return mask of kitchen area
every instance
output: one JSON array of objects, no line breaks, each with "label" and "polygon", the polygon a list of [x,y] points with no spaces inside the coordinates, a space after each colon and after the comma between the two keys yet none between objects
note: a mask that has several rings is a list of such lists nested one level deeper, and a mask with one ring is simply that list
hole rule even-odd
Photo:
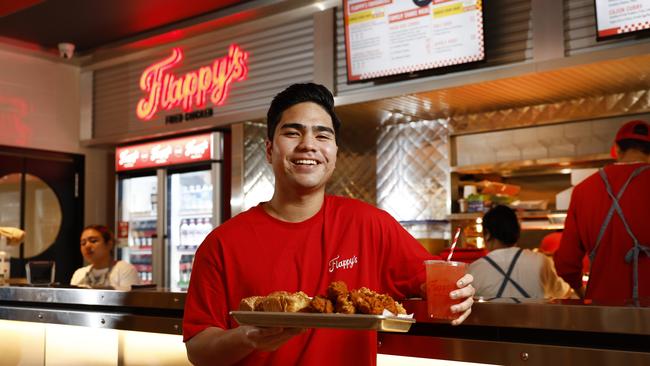
[{"label": "kitchen area", "polygon": [[[298,1],[245,1],[215,11],[164,34],[79,54],[69,59],[22,48],[17,42],[0,45],[0,61],[10,69],[28,68],[30,74],[46,71],[64,79],[65,95],[76,101],[64,113],[57,109],[58,98],[34,92],[62,82],[24,77],[27,91],[19,93],[6,86],[20,82],[0,70],[0,122],[12,122],[0,145],[14,148],[56,150],[85,158],[84,170],[78,170],[75,225],[66,223],[68,245],[57,244],[58,253],[76,253],[72,263],[58,264],[60,254],[28,255],[24,245],[10,248],[13,271],[36,259],[56,262],[60,288],[21,286],[0,286],[0,334],[10,340],[0,350],[23,349],[11,359],[23,364],[186,364],[180,324],[195,253],[206,234],[227,220],[273,196],[274,174],[265,158],[266,112],[272,97],[291,83],[312,82],[324,85],[334,93],[336,112],[343,123],[338,136],[337,164],[326,193],[359,199],[388,212],[433,255],[446,255],[456,232],[460,232],[454,259],[470,262],[487,254],[480,219],[493,204],[504,204],[514,209],[521,223],[520,247],[540,252],[545,236],[562,232],[573,187],[605,165],[613,163],[614,135],[630,119],[650,120],[650,37],[647,30],[614,37],[599,35],[595,2],[583,0],[546,1],[530,0],[469,1],[480,10],[480,58],[450,65],[370,77],[352,73],[349,36],[356,19],[344,10],[348,0]],[[650,361],[645,341],[650,334],[649,304],[595,304],[580,300],[529,300],[522,303],[476,301],[470,318],[459,328],[427,320],[424,300],[414,298],[403,305],[418,320],[407,334],[379,333],[378,365],[390,365],[381,355],[491,364],[612,363],[644,364]],[[76,237],[83,226],[97,222],[107,223],[116,233],[117,258],[135,265],[142,286],[130,292],[65,288],[65,279],[81,261]],[[203,91],[178,88],[174,97],[155,97],[156,88],[167,90],[220,67],[233,71]],[[77,354],[59,340],[64,333],[71,339],[91,338],[109,345],[104,353]],[[7,207],[21,191],[20,179],[5,182],[0,175],[0,207]],[[24,228],[27,237],[35,235],[19,214],[2,214],[0,225]],[[41,122],[20,106],[20,99],[41,106],[40,114],[54,116]],[[49,208],[23,201],[23,215]],[[49,145],[50,136],[61,136],[60,129],[75,132]],[[16,272],[13,281],[26,276]]]}]

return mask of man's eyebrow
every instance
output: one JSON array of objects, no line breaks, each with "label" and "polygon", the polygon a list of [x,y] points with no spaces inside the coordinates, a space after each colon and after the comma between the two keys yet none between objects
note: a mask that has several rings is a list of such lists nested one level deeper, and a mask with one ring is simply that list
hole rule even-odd
[{"label": "man's eyebrow", "polygon": [[328,132],[332,134],[335,134],[333,129],[329,127],[325,126],[317,125],[318,126],[314,126],[314,130],[320,132]]},{"label": "man's eyebrow", "polygon": [[[304,130],[307,128],[304,124],[298,123],[288,123],[283,125],[279,128],[284,129],[291,129]],[[321,125],[317,125],[312,127],[313,130],[317,132],[328,132],[334,134],[334,130],[332,128],[325,126]]]}]

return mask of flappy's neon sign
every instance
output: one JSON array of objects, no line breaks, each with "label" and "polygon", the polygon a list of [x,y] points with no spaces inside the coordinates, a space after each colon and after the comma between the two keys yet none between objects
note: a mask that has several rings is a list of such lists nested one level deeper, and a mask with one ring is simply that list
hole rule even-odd
[{"label": "flappy's neon sign", "polygon": [[171,56],[146,68],[140,78],[140,88],[147,95],[139,100],[136,107],[136,116],[143,120],[151,120],[159,110],[169,110],[179,107],[187,112],[196,107],[203,107],[208,99],[215,105],[222,105],[226,99],[232,82],[245,80],[248,72],[247,65],[248,53],[243,51],[237,44],[231,44],[227,55],[221,58],[215,59],[211,65],[201,67],[182,76],[177,76],[171,73],[171,69],[180,63],[184,57],[182,50],[178,48],[173,48]]}]

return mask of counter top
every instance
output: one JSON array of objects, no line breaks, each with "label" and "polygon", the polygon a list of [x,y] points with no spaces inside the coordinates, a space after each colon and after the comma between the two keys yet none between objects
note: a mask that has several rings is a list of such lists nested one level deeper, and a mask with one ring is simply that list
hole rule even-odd
[{"label": "counter top", "polygon": [[182,330],[181,326],[186,294],[157,288],[126,291],[76,288],[68,286],[57,287],[43,286],[0,286],[0,319],[104,328],[175,334],[181,334]]},{"label": "counter top", "polygon": [[[161,288],[136,289],[131,291],[125,291],[64,287],[0,286],[0,319],[17,320],[135,330],[180,334],[186,293],[174,292]],[[639,335],[650,335],[650,301],[642,302],[636,306],[629,305],[619,306],[603,304],[592,304],[577,300],[548,301],[538,300],[515,303],[507,298],[499,301],[476,301],[471,315],[461,327],[451,327],[448,332],[462,332],[473,327],[511,329],[525,332],[530,329],[551,331]],[[437,331],[447,326],[429,319],[425,300],[404,300],[403,305],[409,313],[414,313],[419,328]]]},{"label": "counter top", "polygon": [[[463,325],[542,329],[569,331],[594,332],[650,335],[650,308],[649,303],[642,302],[637,306],[630,305],[594,304],[580,300],[533,300],[517,303],[510,299],[499,299],[499,301],[476,301],[472,308],[472,313]],[[418,323],[436,323],[427,316],[426,300],[407,300],[403,304],[408,313],[414,313]]]},{"label": "counter top", "polygon": [[379,332],[378,337],[378,352],[382,354],[491,364],[533,366],[574,364],[581,365],[650,365],[650,350],[648,346],[650,331],[650,307],[641,305],[592,304],[577,300],[547,301],[539,300],[514,303],[506,298],[491,302],[476,301],[471,314],[461,326],[453,326],[446,322],[437,322],[428,318],[426,300],[410,300],[403,302],[407,312],[414,313],[417,321],[407,333],[393,333]]},{"label": "counter top", "polygon": [[163,288],[137,289],[126,291],[103,289],[90,289],[67,286],[58,287],[44,286],[5,286],[0,288],[0,303],[8,302],[21,303],[51,303],[73,305],[83,305],[114,306],[127,307],[183,310],[185,301],[186,293],[182,292],[173,292]]}]

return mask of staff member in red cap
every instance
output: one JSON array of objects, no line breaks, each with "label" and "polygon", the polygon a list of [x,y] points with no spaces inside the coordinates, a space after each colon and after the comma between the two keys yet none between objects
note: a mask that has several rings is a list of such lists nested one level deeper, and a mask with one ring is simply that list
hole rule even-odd
[{"label": "staff member in red cap", "polygon": [[[623,300],[650,297],[650,226],[648,222],[650,214],[650,126],[646,121],[634,120],[623,125],[618,131],[615,141],[618,161],[601,169],[574,188],[560,247],[554,256],[557,272],[580,294],[589,299],[598,300]],[[581,279],[582,260],[585,253],[589,255],[591,263],[589,281],[584,292]]]}]

